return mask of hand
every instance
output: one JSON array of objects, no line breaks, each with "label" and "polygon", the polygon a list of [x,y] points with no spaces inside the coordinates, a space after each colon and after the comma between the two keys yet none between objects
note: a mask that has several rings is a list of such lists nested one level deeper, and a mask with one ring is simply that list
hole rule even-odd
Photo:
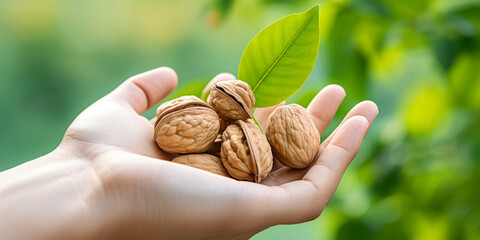
[{"label": "hand", "polygon": [[[168,68],[160,68],[133,77],[81,113],[68,129],[59,147],[50,154],[0,174],[0,182],[6,182],[0,189],[0,216],[18,215],[0,221],[0,238],[14,239],[29,236],[48,239],[62,238],[109,239],[240,239],[247,238],[273,225],[305,222],[317,218],[330,200],[345,170],[357,153],[364,138],[378,111],[373,102],[363,102],[354,107],[334,132],[322,143],[319,156],[314,165],[307,170],[293,170],[279,166],[260,184],[238,181],[186,166],[169,162],[170,157],[158,148],[153,139],[153,123],[140,114],[155,105],[176,87],[177,77],[174,71]],[[308,109],[320,133],[328,126],[345,95],[342,87],[331,85],[323,89],[313,100]],[[274,107],[259,110],[254,114],[263,126]],[[220,74],[211,81],[218,81],[233,79],[231,74]],[[18,227],[25,223],[32,225],[29,232],[23,231]],[[21,209],[20,213],[12,209]]]}]

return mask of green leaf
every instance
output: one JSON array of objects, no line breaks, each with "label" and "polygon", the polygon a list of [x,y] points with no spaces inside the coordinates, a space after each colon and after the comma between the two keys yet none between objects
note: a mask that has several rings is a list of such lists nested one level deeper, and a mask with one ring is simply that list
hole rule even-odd
[{"label": "green leaf", "polygon": [[283,101],[292,95],[301,88],[313,69],[318,54],[319,44],[319,7],[317,5],[307,11],[302,13],[287,16],[273,23],[265,28],[252,39],[244,51],[240,62],[239,71],[239,79],[248,83],[251,87],[254,93],[256,100],[255,107],[266,107],[275,105]]}]

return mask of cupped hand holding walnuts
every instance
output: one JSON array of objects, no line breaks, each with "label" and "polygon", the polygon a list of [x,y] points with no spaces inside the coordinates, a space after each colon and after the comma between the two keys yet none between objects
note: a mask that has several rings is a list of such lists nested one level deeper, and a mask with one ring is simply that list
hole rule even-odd
[{"label": "cupped hand holding walnuts", "polygon": [[[220,153],[221,164],[206,160],[199,166],[200,157],[195,163],[183,162],[183,164],[209,171],[218,174],[220,169],[229,174],[223,176],[230,176],[238,180],[254,181],[258,183],[267,177],[273,167],[273,158],[272,151],[278,161],[285,166],[297,169],[303,169],[309,167],[319,151],[320,143],[320,134],[317,129],[307,110],[296,104],[278,107],[268,118],[265,136],[251,114],[255,101],[254,94],[249,85],[241,80],[227,80],[207,85],[205,92],[210,92],[207,103],[194,96],[183,96],[164,103],[157,108],[156,115],[154,138],[160,148],[165,151],[174,154],[211,153],[213,148],[215,153]],[[208,159],[209,154],[203,154],[204,159]]]},{"label": "cupped hand holding walnuts", "polygon": [[[50,154],[4,172],[0,173],[0,182],[9,183],[3,186],[31,186],[32,191],[15,191],[7,187],[0,187],[0,239],[63,239],[67,236],[80,239],[245,239],[273,225],[299,223],[312,220],[318,217],[332,197],[346,168],[357,153],[364,138],[378,111],[376,105],[369,101],[361,102],[348,113],[344,120],[330,136],[323,138],[315,158],[310,160],[312,153],[305,151],[290,152],[272,149],[274,158],[272,170],[260,184],[222,176],[223,170],[216,174],[206,171],[212,166],[220,166],[221,159],[210,155],[204,158],[198,152],[171,161],[174,156],[161,150],[153,138],[155,131],[169,131],[154,128],[156,121],[165,121],[171,125],[175,114],[189,115],[192,107],[212,114],[210,107],[201,104],[181,106],[184,111],[167,112],[162,119],[151,121],[140,115],[167,96],[176,87],[177,77],[173,70],[163,67],[130,78],[113,91],[89,107],[79,115],[67,130],[61,144]],[[319,135],[325,131],[345,96],[343,89],[335,84],[324,88],[301,114],[308,114]],[[229,123],[222,144],[228,140],[232,148],[232,138],[241,140],[242,125],[249,125],[248,117],[240,121]],[[255,116],[267,135],[268,141],[277,141],[275,134],[268,136],[267,120],[276,107],[257,109]],[[299,109],[280,109],[270,118],[283,118]],[[12,209],[22,209],[22,213],[34,212],[35,216],[18,217],[7,213]],[[203,120],[208,121],[216,117],[200,120],[193,117],[183,123],[201,127]],[[224,73],[211,80],[217,82],[234,79],[233,75]],[[293,138],[284,142],[285,147],[298,147],[303,145]],[[293,156],[297,157],[291,167],[281,164]],[[311,166],[300,170],[294,168],[306,164]],[[179,143],[183,140],[174,137],[170,141]],[[195,134],[185,129],[184,136]],[[217,151],[201,147],[200,151]],[[29,231],[24,231],[23,226],[29,226]],[[237,140],[238,153],[242,152]],[[238,159],[251,159],[241,155]],[[197,168],[183,165],[194,164]],[[184,131],[179,127],[174,131]]]}]

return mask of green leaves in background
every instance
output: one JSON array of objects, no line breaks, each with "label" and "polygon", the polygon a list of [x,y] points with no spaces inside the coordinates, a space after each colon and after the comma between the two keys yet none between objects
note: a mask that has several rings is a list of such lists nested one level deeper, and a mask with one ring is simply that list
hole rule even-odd
[{"label": "green leaves in background", "polygon": [[254,93],[256,100],[255,107],[266,107],[278,104],[292,95],[301,88],[313,69],[318,54],[319,44],[319,6],[317,5],[307,11],[302,13],[290,15],[275,22],[265,28],[253,38],[244,50],[240,63],[238,77],[250,85]]}]

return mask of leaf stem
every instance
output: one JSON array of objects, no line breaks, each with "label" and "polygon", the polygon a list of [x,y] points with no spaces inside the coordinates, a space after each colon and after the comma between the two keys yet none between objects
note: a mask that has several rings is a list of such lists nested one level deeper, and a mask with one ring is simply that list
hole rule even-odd
[{"label": "leaf stem", "polygon": [[252,113],[252,118],[257,125],[260,129],[263,135],[263,133],[264,133],[262,128]]}]

